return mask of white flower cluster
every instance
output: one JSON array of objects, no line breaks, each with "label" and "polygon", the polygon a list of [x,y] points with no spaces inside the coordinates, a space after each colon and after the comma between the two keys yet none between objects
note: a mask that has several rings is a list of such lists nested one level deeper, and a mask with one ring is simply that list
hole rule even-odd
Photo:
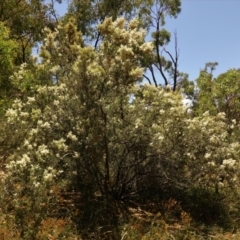
[{"label": "white flower cluster", "polygon": [[28,100],[26,104],[30,105],[34,103],[35,103],[35,97],[29,97],[27,98]]},{"label": "white flower cluster", "polygon": [[143,43],[140,47],[140,50],[145,53],[151,53],[153,50],[153,43],[151,42],[147,42]]},{"label": "white flower cluster", "polygon": [[68,137],[70,139],[74,142],[78,141],[78,137],[77,139],[76,135],[73,134],[71,130],[67,135],[67,139]]},{"label": "white flower cluster", "polygon": [[9,162],[6,166],[7,169],[17,171],[23,169],[30,163],[31,163],[31,159],[30,158],[27,154],[23,154],[19,160],[19,158],[15,161],[13,160]]},{"label": "white flower cluster", "polygon": [[65,153],[68,149],[68,146],[64,143],[67,141],[63,138],[58,139],[60,140],[54,140],[53,142],[54,146],[56,146],[59,151],[65,151]]},{"label": "white flower cluster", "polygon": [[226,166],[230,167],[230,168],[234,167],[235,163],[236,165],[236,160],[235,160],[231,158],[229,159],[224,159],[223,161],[223,165]]},{"label": "white flower cluster", "polygon": [[52,182],[54,178],[55,176],[56,178],[56,170],[51,167],[48,167],[48,168],[44,170],[43,177],[44,182]]},{"label": "white flower cluster", "polygon": [[11,108],[7,110],[5,116],[7,117],[7,121],[9,122],[13,122],[18,116],[18,112],[15,110]]},{"label": "white flower cluster", "polygon": [[39,158],[43,158],[41,157],[46,156],[49,154],[49,150],[47,146],[44,144],[43,144],[39,146],[38,149],[36,153]]}]

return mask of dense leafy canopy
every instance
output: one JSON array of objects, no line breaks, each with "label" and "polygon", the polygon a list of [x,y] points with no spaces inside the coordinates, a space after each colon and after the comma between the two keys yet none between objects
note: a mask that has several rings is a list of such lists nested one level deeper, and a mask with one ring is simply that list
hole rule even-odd
[{"label": "dense leafy canopy", "polygon": [[13,71],[14,65],[14,61],[16,46],[16,42],[10,39],[9,38],[9,29],[6,27],[4,25],[1,21],[0,24],[0,53],[1,51],[0,60],[0,64],[1,70],[0,68],[1,73],[0,80],[0,87],[3,92],[1,94],[3,98],[4,92],[4,91],[8,91],[10,83],[9,78]]}]

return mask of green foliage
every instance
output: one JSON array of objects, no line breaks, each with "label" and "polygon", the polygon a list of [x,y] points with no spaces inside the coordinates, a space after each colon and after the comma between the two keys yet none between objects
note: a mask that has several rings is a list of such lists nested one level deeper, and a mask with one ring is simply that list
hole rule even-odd
[{"label": "green foliage", "polygon": [[1,21],[0,23],[0,37],[1,35],[0,41],[0,45],[1,57],[0,61],[1,65],[1,78],[5,77],[7,75],[8,77],[9,72],[12,72],[14,57],[14,51],[16,47],[16,42],[10,39],[9,38],[9,29],[6,27],[4,25]]},{"label": "green foliage", "polygon": [[204,70],[200,72],[200,75],[198,79],[196,80],[199,91],[197,95],[196,108],[196,112],[200,113],[198,114],[203,114],[204,112],[209,111],[211,114],[216,115],[217,113],[216,103],[214,97],[212,90],[213,91],[214,80],[212,78],[212,74],[207,72]]},{"label": "green foliage", "polygon": [[17,49],[15,57],[15,64],[19,65],[26,62],[29,62],[32,50],[32,48],[36,46],[36,44],[43,40],[44,34],[43,36],[42,30],[47,26],[53,28],[56,21],[57,20],[52,18],[56,16],[56,11],[50,7],[52,6],[47,3],[50,1],[40,0],[21,0],[17,1],[13,0],[2,0],[0,4],[0,21],[4,23],[10,30],[10,38],[17,42]]},{"label": "green foliage", "polygon": [[123,17],[129,20],[137,16],[141,13],[141,20],[146,20],[146,10],[149,6],[153,5],[153,1],[143,1],[137,0],[133,1],[125,0],[110,1],[112,0],[90,1],[91,0],[85,1],[80,1],[72,0],[69,4],[68,12],[64,18],[68,20],[70,16],[76,18],[78,30],[81,31],[85,38],[91,40],[98,42],[100,34],[97,30],[96,25],[101,23],[107,18],[112,17],[114,21],[118,17]]},{"label": "green foliage", "polygon": [[153,32],[152,35],[153,40],[154,38],[155,44],[159,44],[161,46],[167,45],[170,41],[171,34],[165,29],[164,28],[159,31]]},{"label": "green foliage", "polygon": [[55,10],[51,8],[51,4],[43,0],[33,0],[29,1],[21,0],[17,1],[13,0],[2,0],[0,3],[0,66],[1,73],[0,80],[0,115],[8,107],[9,107],[12,101],[16,96],[20,97],[23,95],[23,91],[28,91],[37,81],[33,80],[34,74],[27,75],[26,73],[22,82],[20,78],[18,80],[10,78],[14,73],[18,67],[22,68],[26,68],[26,66],[19,67],[23,63],[29,63],[28,68],[33,66],[35,61],[31,55],[33,47],[36,47],[39,42],[43,40],[44,36],[42,29],[47,26],[53,28],[56,20],[51,17],[56,14]]},{"label": "green foliage", "polygon": [[214,95],[215,99],[216,99],[218,111],[226,112],[226,116],[230,121],[234,119],[238,120],[239,118],[239,114],[240,98],[239,94],[240,86],[240,71],[235,69],[231,69],[225,73],[220,75],[216,78],[214,88],[213,87]]},{"label": "green foliage", "polygon": [[[212,72],[215,69],[216,63],[207,63],[205,69],[206,70],[201,71],[199,78],[197,80],[197,84],[198,92],[195,97],[195,101],[196,112],[202,113],[209,110],[211,114],[215,115],[219,112],[224,112],[229,122],[237,120],[239,117],[239,96],[238,91],[239,93],[239,87],[240,71],[237,69],[229,69],[226,73],[220,74],[217,78],[213,79]],[[207,71],[208,68],[210,68],[210,72]]]},{"label": "green foliage", "polygon": [[0,73],[1,71],[0,78],[0,114],[2,114],[4,108],[7,107],[9,99],[9,95],[11,95],[11,84],[10,77],[13,72],[14,68],[14,62],[16,55],[16,50],[17,46],[16,42],[10,39],[9,38],[9,29],[6,27],[4,25],[1,21],[0,23]]}]

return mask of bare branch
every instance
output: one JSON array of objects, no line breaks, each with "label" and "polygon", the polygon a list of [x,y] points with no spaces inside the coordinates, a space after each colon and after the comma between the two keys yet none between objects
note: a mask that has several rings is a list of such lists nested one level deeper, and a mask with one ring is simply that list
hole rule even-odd
[{"label": "bare branch", "polygon": [[175,56],[173,57],[171,53],[164,48],[164,52],[168,54],[171,59],[174,66],[173,72],[174,70],[173,77],[173,91],[175,91],[177,86],[178,69],[179,52],[179,50],[177,46],[177,34],[175,30],[174,34],[175,38]]},{"label": "bare branch", "polygon": [[58,19],[54,5],[54,0],[51,0],[51,3],[49,4],[51,13],[55,20],[58,25],[58,22],[59,24]]},{"label": "bare branch", "polygon": [[[168,81],[162,69],[162,61],[160,55],[159,43],[159,39],[160,38],[156,37],[156,47],[157,59],[159,66],[159,70],[161,74],[162,78],[163,77],[165,84],[166,85],[168,85]],[[160,16],[158,16],[157,23],[157,31],[159,34],[160,28]]]},{"label": "bare branch", "polygon": [[154,72],[153,67],[151,65],[148,67],[152,75],[153,80],[156,87],[157,87],[157,83]]},{"label": "bare branch", "polygon": [[147,78],[147,82],[148,81],[150,85],[152,84],[150,78],[148,78],[144,73],[143,76],[146,80]]}]

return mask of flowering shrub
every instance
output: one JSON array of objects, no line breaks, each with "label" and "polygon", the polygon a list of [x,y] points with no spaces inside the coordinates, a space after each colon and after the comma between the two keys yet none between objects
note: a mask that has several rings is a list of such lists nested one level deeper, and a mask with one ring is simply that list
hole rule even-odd
[{"label": "flowering shrub", "polygon": [[[48,84],[40,84],[31,88],[30,95],[22,99],[16,99],[11,107],[6,112],[6,126],[12,126],[8,133],[17,137],[15,147],[6,160],[5,173],[3,179],[1,202],[9,202],[3,206],[3,211],[10,211],[15,220],[15,227],[21,230],[20,237],[34,239],[37,235],[38,229],[50,213],[53,206],[57,208],[58,197],[53,188],[58,187],[63,191],[78,191],[86,201],[99,194],[102,198],[120,200],[139,199],[150,196],[161,190],[176,189],[183,191],[198,186],[219,190],[237,186],[236,182],[239,176],[239,143],[231,140],[228,133],[229,127],[226,123],[224,114],[220,113],[216,116],[212,116],[207,112],[194,118],[182,103],[182,93],[140,83],[144,70],[140,65],[141,58],[147,57],[152,51],[152,44],[144,42],[145,32],[140,28],[137,19],[127,23],[122,17],[113,22],[110,18],[98,26],[103,37],[99,48],[95,49],[82,43],[81,36],[76,30],[73,21],[59,27],[55,32],[49,32],[43,46],[41,55],[43,60],[29,76],[48,77]],[[21,80],[25,73],[23,68],[14,78]]]}]

